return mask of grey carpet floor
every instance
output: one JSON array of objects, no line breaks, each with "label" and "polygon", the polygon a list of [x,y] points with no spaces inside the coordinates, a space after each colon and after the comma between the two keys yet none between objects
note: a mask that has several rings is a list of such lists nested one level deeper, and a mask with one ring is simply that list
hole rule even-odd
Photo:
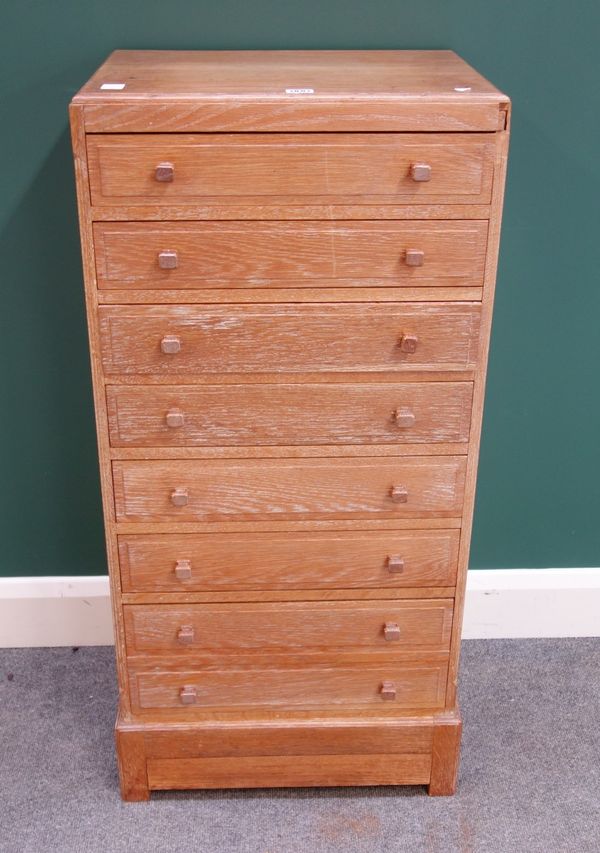
[{"label": "grey carpet floor", "polygon": [[459,791],[454,798],[429,798],[422,788],[369,788],[157,793],[149,803],[125,804],[119,800],[112,736],[116,700],[113,655],[111,648],[0,650],[0,850],[4,853],[111,853],[116,850],[131,853],[335,853],[393,853],[595,853],[600,850],[600,640],[465,641],[462,660],[461,701],[465,723]]}]

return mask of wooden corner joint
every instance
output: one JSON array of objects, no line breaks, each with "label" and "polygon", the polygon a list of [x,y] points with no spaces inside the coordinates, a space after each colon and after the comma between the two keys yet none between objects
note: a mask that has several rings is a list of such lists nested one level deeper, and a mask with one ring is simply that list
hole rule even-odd
[{"label": "wooden corner joint", "polygon": [[123,800],[132,802],[149,800],[150,792],[148,782],[146,756],[146,748],[144,734],[135,728],[124,725],[118,720],[115,729],[115,738],[117,750],[121,793]]},{"label": "wooden corner joint", "polygon": [[455,707],[448,708],[435,714],[434,715],[434,725],[438,726],[442,725],[446,726],[451,725],[462,725],[462,720],[458,703],[453,706]]},{"label": "wooden corner joint", "polygon": [[457,784],[462,724],[458,707],[439,713],[434,718],[431,773],[428,790],[429,796],[449,796],[455,793]]}]

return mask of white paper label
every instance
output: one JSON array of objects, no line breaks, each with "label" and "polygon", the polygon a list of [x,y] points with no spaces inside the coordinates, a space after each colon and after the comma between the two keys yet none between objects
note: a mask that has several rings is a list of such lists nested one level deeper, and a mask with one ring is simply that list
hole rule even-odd
[{"label": "white paper label", "polygon": [[101,90],[123,90],[127,84],[123,83],[103,83],[100,87]]},{"label": "white paper label", "polygon": [[286,88],[285,91],[286,94],[314,94],[314,89],[310,88]]}]

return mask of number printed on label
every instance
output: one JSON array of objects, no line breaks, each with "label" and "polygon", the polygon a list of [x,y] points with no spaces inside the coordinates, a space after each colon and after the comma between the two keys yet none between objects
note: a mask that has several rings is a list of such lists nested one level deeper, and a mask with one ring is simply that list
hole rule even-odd
[{"label": "number printed on label", "polygon": [[286,88],[285,91],[286,94],[314,94],[314,89],[310,88]]}]

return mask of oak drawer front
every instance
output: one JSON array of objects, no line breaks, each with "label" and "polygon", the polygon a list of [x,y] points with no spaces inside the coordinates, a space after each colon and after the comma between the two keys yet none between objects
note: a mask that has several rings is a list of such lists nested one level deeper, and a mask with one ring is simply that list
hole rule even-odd
[{"label": "oak drawer front", "polygon": [[87,135],[87,144],[92,205],[138,204],[171,205],[216,202],[222,205],[248,200],[258,203],[296,204],[317,202],[355,204],[490,203],[495,142],[481,134],[329,134],[134,134]]},{"label": "oak drawer front", "polygon": [[453,586],[456,580],[459,534],[457,530],[365,531],[223,534],[185,534],[122,535],[118,538],[122,586],[124,592],[236,591],[277,589],[382,588]]},{"label": "oak drawer front", "polygon": [[261,520],[289,520],[415,517],[456,517],[462,513],[466,456],[431,456],[381,460],[348,458],[326,459],[279,459],[135,461],[113,462],[116,515],[118,521],[195,522]]},{"label": "oak drawer front", "polygon": [[385,663],[349,666],[306,666],[260,669],[191,670],[158,672],[131,672],[135,704],[140,710],[179,709],[192,713],[196,710],[252,707],[293,708],[297,709],[327,706],[362,707],[385,706],[426,710],[443,707],[447,673],[447,663],[433,663],[414,666],[391,662]]},{"label": "oak drawer front", "polygon": [[398,650],[418,650],[443,651],[448,650],[452,619],[452,600],[439,599],[434,601],[379,601],[366,603],[330,602],[286,602],[226,605],[202,604],[172,605],[124,605],[127,652],[130,656],[142,653],[210,654],[316,652],[364,650],[379,650],[392,656]]},{"label": "oak drawer front", "polygon": [[472,398],[472,382],[420,382],[399,384],[281,384],[181,386],[107,386],[107,399],[111,445],[143,447],[288,445],[387,444],[447,442],[463,443],[468,441]]},{"label": "oak drawer front", "polygon": [[274,222],[94,223],[98,284],[100,288],[152,289],[235,288],[341,286],[482,286],[487,240],[487,221],[472,221],[307,222],[280,223]]},{"label": "oak drawer front", "polygon": [[354,305],[178,306],[102,306],[98,309],[104,370],[107,374],[211,375],[217,374],[331,372],[380,372],[422,370],[466,370],[474,368],[477,358],[480,315],[480,307],[473,303],[381,305],[367,303]]}]

